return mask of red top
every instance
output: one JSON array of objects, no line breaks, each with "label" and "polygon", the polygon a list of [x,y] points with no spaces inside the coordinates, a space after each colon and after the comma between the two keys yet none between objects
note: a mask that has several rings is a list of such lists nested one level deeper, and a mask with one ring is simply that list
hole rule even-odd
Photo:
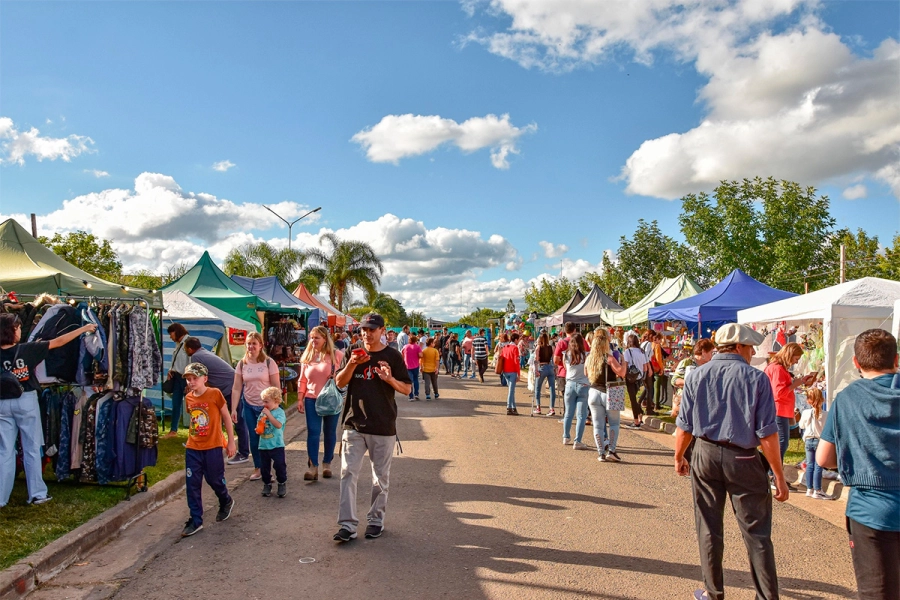
[{"label": "red top", "polygon": [[503,373],[514,373],[518,374],[520,371],[520,357],[518,349],[515,344],[509,343],[500,350],[500,354],[503,359]]},{"label": "red top", "polygon": [[794,418],[796,404],[794,391],[791,387],[793,379],[790,373],[781,364],[772,362],[765,369],[765,373],[769,378],[772,388],[776,406],[776,415],[779,417]]}]

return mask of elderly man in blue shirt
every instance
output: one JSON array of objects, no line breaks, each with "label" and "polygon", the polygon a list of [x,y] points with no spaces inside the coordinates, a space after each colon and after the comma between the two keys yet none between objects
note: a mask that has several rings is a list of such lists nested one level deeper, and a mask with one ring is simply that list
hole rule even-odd
[{"label": "elderly man in blue shirt", "polygon": [[[744,325],[728,324],[718,330],[715,341],[719,350],[711,361],[697,368],[685,383],[681,409],[676,421],[675,470],[682,477],[690,473],[695,507],[695,520],[705,589],[694,592],[694,598],[722,600],[724,596],[723,554],[724,550],[724,512],[726,500],[729,495],[748,553],[752,575],[758,599],[774,600],[779,597],[774,550],[771,539],[772,519],[772,500],[767,470],[756,448],[760,446],[775,477],[775,500],[786,501],[789,493],[781,465],[774,398],[770,383],[764,372],[749,365],[756,346],[764,341],[763,335]],[[698,438],[689,465],[684,454],[694,438]]]}]

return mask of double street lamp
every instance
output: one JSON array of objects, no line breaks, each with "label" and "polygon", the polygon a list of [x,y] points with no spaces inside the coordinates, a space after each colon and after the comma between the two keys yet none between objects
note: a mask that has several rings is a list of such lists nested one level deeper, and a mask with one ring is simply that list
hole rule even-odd
[{"label": "double street lamp", "polygon": [[289,242],[288,249],[291,250],[292,236],[292,229],[293,225],[311,214],[319,211],[322,207],[318,207],[308,212],[291,222],[289,222],[280,215],[270,208],[264,205],[262,206],[264,207],[281,220],[288,226],[289,230]]}]

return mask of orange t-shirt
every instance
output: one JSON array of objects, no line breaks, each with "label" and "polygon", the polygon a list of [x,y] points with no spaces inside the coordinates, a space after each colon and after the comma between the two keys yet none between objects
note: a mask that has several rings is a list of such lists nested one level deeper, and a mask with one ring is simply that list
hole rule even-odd
[{"label": "orange t-shirt", "polygon": [[221,410],[226,404],[224,397],[218,388],[208,387],[205,393],[198,396],[193,392],[189,392],[185,398],[187,408],[190,418],[189,436],[186,447],[195,450],[207,450],[225,447],[226,443],[222,428],[223,427]]}]

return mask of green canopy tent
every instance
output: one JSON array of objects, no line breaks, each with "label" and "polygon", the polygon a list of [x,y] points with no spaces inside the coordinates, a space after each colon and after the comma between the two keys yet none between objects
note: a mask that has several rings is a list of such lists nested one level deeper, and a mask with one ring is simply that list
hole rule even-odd
[{"label": "green canopy tent", "polygon": [[0,284],[6,292],[13,291],[23,295],[35,295],[46,293],[62,296],[110,298],[128,300],[136,299],[146,301],[151,309],[163,309],[162,294],[158,291],[139,290],[101,279],[90,274],[69,263],[42,244],[12,218],[0,223]]},{"label": "green canopy tent", "polygon": [[259,332],[262,328],[256,311],[276,310],[280,309],[281,304],[268,302],[249,292],[228,277],[212,260],[208,252],[204,253],[197,263],[179,279],[164,287],[164,291],[179,290],[193,297],[203,301],[229,314],[254,324]]},{"label": "green canopy tent", "polygon": [[659,283],[646,295],[634,305],[622,311],[602,311],[602,320],[614,326],[628,327],[648,322],[649,309],[674,302],[682,299],[691,297],[703,291],[702,287],[689,277],[683,274],[673,278],[665,278]]}]

